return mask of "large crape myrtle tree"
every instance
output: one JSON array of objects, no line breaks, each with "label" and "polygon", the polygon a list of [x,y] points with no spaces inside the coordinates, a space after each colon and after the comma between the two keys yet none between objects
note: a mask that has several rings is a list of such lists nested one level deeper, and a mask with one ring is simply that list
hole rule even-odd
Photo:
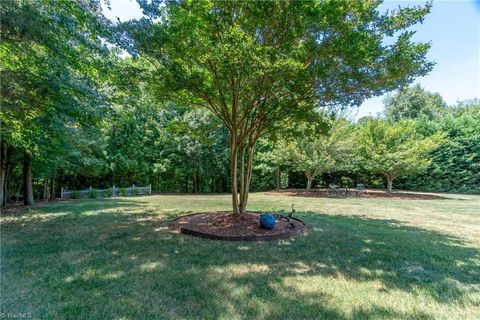
[{"label": "large crape myrtle tree", "polygon": [[173,99],[189,105],[205,107],[221,120],[230,133],[231,185],[233,214],[246,212],[253,159],[258,139],[285,121],[292,121],[316,107],[335,105],[349,106],[358,105],[366,99],[411,83],[414,78],[428,73],[432,67],[425,57],[429,44],[413,42],[409,27],[421,21],[430,9],[430,5],[405,8],[383,13],[378,10],[381,1],[157,1],[138,1],[147,17],[120,25],[122,43],[133,53],[152,63],[145,78],[161,99]]}]

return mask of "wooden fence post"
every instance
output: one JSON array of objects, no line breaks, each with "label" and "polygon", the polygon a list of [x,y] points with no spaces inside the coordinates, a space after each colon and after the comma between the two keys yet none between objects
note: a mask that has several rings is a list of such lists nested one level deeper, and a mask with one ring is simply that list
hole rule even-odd
[{"label": "wooden fence post", "polygon": [[64,189],[62,185],[61,190],[61,199],[63,199],[63,195]]},{"label": "wooden fence post", "polygon": [[149,193],[150,195],[152,191],[151,190],[151,182],[149,185]]}]

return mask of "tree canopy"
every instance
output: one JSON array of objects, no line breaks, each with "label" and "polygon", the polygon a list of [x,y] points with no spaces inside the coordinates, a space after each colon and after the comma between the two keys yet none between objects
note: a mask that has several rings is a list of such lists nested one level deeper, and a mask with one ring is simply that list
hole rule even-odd
[{"label": "tree canopy", "polygon": [[[33,1],[14,0],[2,2],[0,12],[2,22],[0,53],[2,64],[0,71],[2,79],[1,86],[1,108],[0,112],[3,149],[16,148],[24,151],[24,176],[28,176],[25,182],[24,200],[26,204],[33,204],[33,191],[31,185],[31,156],[43,159],[44,167],[55,168],[57,159],[53,155],[62,156],[66,150],[64,146],[79,127],[87,127],[105,116],[103,109],[105,105],[102,87],[108,75],[105,71],[109,61],[110,52],[102,41],[102,37],[107,37],[108,28],[102,19],[100,5],[97,1],[76,2],[56,1]],[[6,168],[2,173],[2,185],[6,174]]]},{"label": "tree canopy", "polygon": [[400,89],[395,94],[387,96],[384,100],[386,117],[395,121],[406,119],[413,119],[421,117],[425,117],[430,120],[438,117],[447,111],[447,106],[442,97],[437,93],[432,93],[427,91],[417,84],[417,85]]},{"label": "tree canopy", "polygon": [[319,132],[306,127],[305,124],[295,128],[297,134],[289,139],[282,140],[277,147],[275,152],[282,155],[285,163],[291,164],[292,169],[304,173],[307,179],[306,192],[311,191],[312,183],[316,176],[328,172],[340,170],[348,163],[352,161],[353,148],[354,142],[349,122],[344,119],[330,119],[326,123],[327,128],[323,132]]},{"label": "tree canopy", "polygon": [[381,174],[385,176],[388,184],[387,188],[389,192],[392,192],[393,186],[393,181],[400,176],[413,173],[424,171],[431,162],[430,152],[440,145],[442,137],[439,135],[433,135],[429,137],[422,137],[415,129],[413,121],[405,121],[394,123],[390,123],[384,120],[376,119],[371,119],[367,122],[359,127],[359,140],[360,144],[359,153],[362,158],[362,162],[367,169],[372,172]]}]

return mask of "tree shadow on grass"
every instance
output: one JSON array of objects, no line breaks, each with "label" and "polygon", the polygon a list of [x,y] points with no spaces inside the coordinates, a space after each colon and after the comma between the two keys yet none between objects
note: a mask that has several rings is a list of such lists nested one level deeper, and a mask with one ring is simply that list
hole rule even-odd
[{"label": "tree shadow on grass", "polygon": [[[458,238],[405,225],[397,221],[312,213],[299,213],[309,228],[306,235],[287,240],[260,243],[216,241],[178,234],[167,227],[172,218],[188,212],[159,212],[149,208],[139,208],[139,203],[117,199],[110,201],[74,206],[55,207],[44,214],[65,213],[43,219],[9,220],[2,224],[2,292],[5,299],[1,312],[17,311],[20,305],[38,318],[159,319],[192,319],[249,318],[304,319],[435,318],[435,311],[397,311],[375,303],[351,307],[342,306],[338,299],[349,290],[359,291],[353,300],[366,298],[360,283],[378,283],[378,294],[388,295],[390,291],[415,292],[442,305],[475,305],[468,290],[477,285],[480,277],[478,249]],[[345,287],[334,290],[336,285]]]}]

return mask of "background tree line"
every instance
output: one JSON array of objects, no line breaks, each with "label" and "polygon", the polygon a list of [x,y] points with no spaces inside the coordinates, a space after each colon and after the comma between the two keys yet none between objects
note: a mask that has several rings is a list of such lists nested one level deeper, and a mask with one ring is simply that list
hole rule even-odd
[{"label": "background tree line", "polygon": [[[480,102],[476,100],[460,102],[454,106],[447,106],[440,97],[439,104],[414,105],[414,100],[401,100],[412,105],[391,104],[394,99],[415,92],[426,97],[434,95],[416,86],[398,92],[387,99],[385,113],[376,117],[365,117],[355,121],[319,110],[316,120],[291,127],[285,126],[281,133],[261,140],[253,166],[252,191],[262,191],[277,188],[300,188],[325,187],[331,183],[351,187],[361,182],[368,187],[387,188],[389,178],[397,189],[450,192],[480,192]],[[156,192],[201,192],[226,193],[230,191],[228,133],[207,110],[193,109],[170,102],[159,104],[150,99],[145,87],[136,97],[121,98],[111,107],[107,119],[96,127],[72,132],[69,139],[63,138],[56,143],[61,144],[51,169],[52,154],[34,158],[32,165],[34,193],[36,199],[46,198],[45,189],[48,183],[51,196],[58,195],[60,186],[70,189],[80,189],[90,186],[99,187],[151,184]],[[22,151],[14,148],[2,148],[2,152],[9,153],[8,157],[2,155],[2,166],[6,171],[5,194],[12,200],[23,197],[23,174]],[[399,116],[397,110],[410,110],[412,114]],[[422,107],[426,111],[412,115]],[[385,168],[392,170],[384,174]]]}]

